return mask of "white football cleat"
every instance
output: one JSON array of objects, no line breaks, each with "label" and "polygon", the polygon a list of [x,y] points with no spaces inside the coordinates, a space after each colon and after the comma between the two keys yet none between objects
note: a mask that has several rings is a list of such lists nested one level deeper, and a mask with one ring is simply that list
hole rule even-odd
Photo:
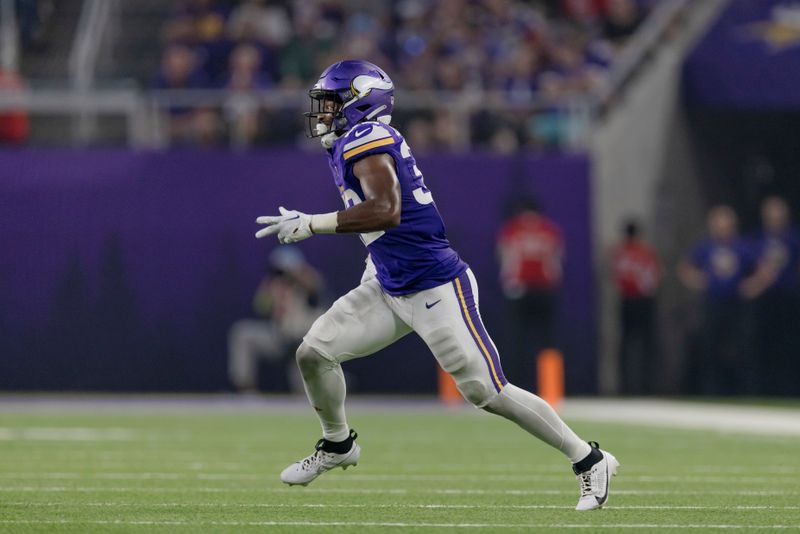
[{"label": "white football cleat", "polygon": [[[311,455],[289,466],[283,470],[280,476],[281,481],[289,485],[300,485],[305,486],[327,471],[339,467],[346,469],[350,466],[356,466],[360,456],[360,446],[353,441],[350,450],[345,453],[328,452],[322,449],[325,443],[325,439],[320,439],[315,446],[316,451]],[[354,440],[358,436],[352,429],[350,436]]]},{"label": "white football cleat", "polygon": [[589,442],[590,446],[600,451],[603,457],[588,470],[577,474],[581,493],[575,510],[581,511],[592,510],[600,508],[607,502],[611,477],[617,475],[617,470],[620,464],[616,458],[608,452],[600,450],[597,442]]}]

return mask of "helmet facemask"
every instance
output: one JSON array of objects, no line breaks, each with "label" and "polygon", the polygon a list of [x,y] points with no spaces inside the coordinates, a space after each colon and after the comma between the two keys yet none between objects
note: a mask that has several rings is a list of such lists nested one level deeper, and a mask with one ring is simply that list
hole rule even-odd
[{"label": "helmet facemask", "polygon": [[316,89],[312,89],[309,93],[311,108],[309,112],[303,113],[307,120],[307,138],[320,138],[324,148],[330,148],[335,140],[342,134],[346,126],[346,119],[342,111],[342,100],[336,92]]}]

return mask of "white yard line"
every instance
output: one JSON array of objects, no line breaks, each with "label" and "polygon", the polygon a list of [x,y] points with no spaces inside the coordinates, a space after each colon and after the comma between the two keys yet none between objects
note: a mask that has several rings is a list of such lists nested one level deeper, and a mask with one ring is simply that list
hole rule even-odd
[{"label": "white yard line", "polygon": [[[266,474],[192,473],[138,472],[127,473],[109,472],[86,473],[82,472],[51,472],[47,473],[27,472],[0,473],[0,480],[166,480],[207,480],[230,481],[254,481],[261,482],[271,477]],[[569,479],[569,475],[544,475],[535,473],[516,475],[466,475],[376,474],[351,474],[331,473],[327,478],[339,482],[457,482],[461,481],[468,482],[488,481],[493,482],[562,482]],[[661,476],[631,475],[625,477],[626,481],[649,483],[677,482],[688,484],[720,484],[737,483],[770,484],[796,482],[798,477],[792,475],[776,476],[749,476],[667,475]]]},{"label": "white yard line", "polygon": [[[265,503],[224,503],[210,502],[198,503],[176,502],[169,503],[113,502],[53,502],[20,501],[2,503],[6,506],[39,507],[73,507],[124,508],[128,507],[143,508],[182,508],[203,507],[212,508],[217,507],[236,508],[279,509],[307,508],[314,509],[340,509],[344,508],[355,509],[431,509],[464,510],[572,510],[574,506],[554,505],[512,505],[438,504],[411,504],[407,503],[389,504],[364,504],[342,503],[335,504],[319,503],[279,503],[275,504]],[[761,510],[784,511],[800,510],[800,506],[773,506],[767,505],[745,506],[663,505],[613,505],[614,510],[647,510],[680,511],[692,510],[699,511],[722,511],[729,512],[740,511],[745,512]]]},{"label": "white yard line", "polygon": [[[250,494],[294,492],[298,494],[306,493],[337,494],[388,494],[397,495],[420,494],[455,495],[501,495],[512,496],[549,495],[574,495],[576,490],[527,489],[523,490],[441,489],[416,488],[412,490],[392,488],[353,489],[331,488],[274,488],[230,487],[201,487],[195,486],[183,487],[119,486],[99,487],[75,486],[10,486],[4,485],[0,487],[0,492],[97,493],[111,492],[118,493],[130,492],[141,493],[244,493]],[[718,495],[746,497],[751,496],[789,496],[800,497],[800,492],[780,490],[751,491],[747,490],[670,490],[629,489],[612,491],[616,495],[631,495],[635,496],[670,495],[693,496]]]},{"label": "white yard line", "polygon": [[100,480],[205,480],[238,481],[246,480],[263,481],[266,477],[262,475],[250,474],[226,474],[204,473],[174,473],[152,472],[122,473],[113,472],[101,473],[66,472],[37,473],[32,472],[25,473],[0,473],[0,480],[28,479],[65,480],[93,479]]},{"label": "white yard line", "polygon": [[789,408],[774,408],[734,404],[730,405],[695,402],[682,402],[648,399],[567,399],[560,410],[561,415],[571,421],[601,422],[712,431],[766,435],[800,436],[800,410]]},{"label": "white yard line", "polygon": [[426,523],[390,522],[338,521],[206,521],[144,520],[140,521],[110,520],[0,520],[0,524],[11,524],[15,525],[32,524],[55,525],[119,525],[142,526],[185,526],[192,527],[225,526],[239,527],[250,526],[287,526],[310,527],[376,527],[399,528],[461,528],[468,529],[483,528],[490,529],[507,528],[602,529],[664,529],[662,528],[700,530],[717,529],[773,529],[777,530],[788,529],[799,529],[800,525],[785,525],[781,524],[769,525],[715,524],[662,524],[658,523],[638,524],[590,524],[568,523]]},{"label": "white yard line", "polygon": [[[23,451],[24,456],[14,458],[6,454],[0,458],[0,467],[9,467],[18,468],[42,465],[42,461],[55,462],[64,467],[69,467],[74,464],[84,469],[89,461],[93,469],[121,472],[144,461],[151,470],[154,465],[165,464],[173,468],[186,466],[187,469],[209,471],[229,471],[233,473],[205,474],[209,477],[219,477],[244,475],[250,478],[249,474],[236,472],[252,471],[251,464],[240,462],[207,461],[175,459],[160,454],[156,457],[132,455],[127,461],[95,461],[101,454],[94,455],[87,453],[67,458],[54,455],[31,455]],[[439,470],[461,473],[469,471],[476,477],[485,480],[485,476],[518,476],[526,480],[530,477],[553,473],[562,475],[569,472],[562,463],[527,465],[522,467],[518,464],[495,464],[477,465],[466,463],[455,463],[437,464],[397,464],[395,473],[375,473],[370,476],[397,475],[413,476],[430,472],[433,467]],[[751,466],[692,464],[681,466],[680,471],[673,470],[674,476],[715,475],[739,474],[744,475],[754,472]],[[783,465],[758,465],[758,473],[772,474],[795,480],[800,473],[800,468]],[[263,469],[264,475],[251,475],[260,479],[279,472],[286,466],[282,462],[271,465],[260,464],[258,469]],[[653,466],[626,463],[624,467],[627,473],[645,472]],[[14,478],[9,474],[0,474],[0,478]],[[74,478],[73,473],[66,473],[63,478]],[[185,472],[186,477],[196,476]],[[519,474],[522,468],[527,474]],[[503,474],[508,470],[512,475]],[[264,459],[262,453],[258,459]],[[448,472],[440,476],[449,476]],[[56,478],[62,475],[54,474]],[[337,477],[335,472],[331,475]]]},{"label": "white yard line", "polygon": [[102,428],[68,427],[0,427],[0,441],[79,441],[84,442],[107,441],[129,441],[135,439],[136,435],[132,430],[124,428]]}]

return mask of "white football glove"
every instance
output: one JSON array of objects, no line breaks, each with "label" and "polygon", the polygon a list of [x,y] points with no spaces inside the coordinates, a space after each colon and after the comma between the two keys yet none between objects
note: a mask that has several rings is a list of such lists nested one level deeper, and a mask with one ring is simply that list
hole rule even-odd
[{"label": "white football glove", "polygon": [[307,239],[313,235],[311,228],[311,215],[306,214],[295,210],[288,210],[283,207],[279,207],[280,216],[263,216],[256,219],[256,223],[267,225],[255,234],[256,238],[261,238],[269,235],[273,235],[277,234],[278,239],[281,244],[288,244],[298,242]]}]

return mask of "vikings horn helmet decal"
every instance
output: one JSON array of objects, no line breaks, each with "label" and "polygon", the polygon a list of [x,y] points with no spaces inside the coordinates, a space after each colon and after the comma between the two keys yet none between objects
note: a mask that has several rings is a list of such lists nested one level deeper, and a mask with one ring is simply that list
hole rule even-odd
[{"label": "vikings horn helmet decal", "polygon": [[365,75],[359,75],[351,81],[351,89],[353,94],[361,98],[367,97],[373,88],[384,90],[392,90],[393,86],[392,82]]}]

